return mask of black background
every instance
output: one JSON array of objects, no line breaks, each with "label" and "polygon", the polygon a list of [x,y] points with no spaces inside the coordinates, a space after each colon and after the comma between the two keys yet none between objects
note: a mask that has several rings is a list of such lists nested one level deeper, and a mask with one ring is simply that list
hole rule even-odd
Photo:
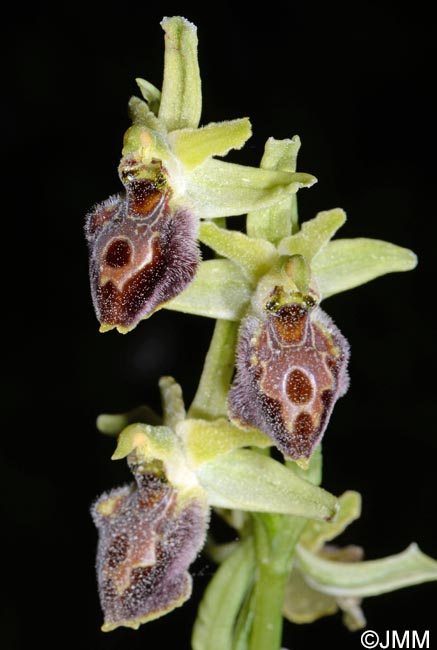
[{"label": "black background", "polygon": [[[343,536],[344,543],[362,543],[369,559],[401,551],[414,539],[426,553],[437,556],[435,516],[435,393],[434,246],[435,238],[434,181],[434,112],[431,106],[436,58],[434,26],[426,7],[418,3],[404,10],[371,2],[346,5],[293,2],[243,10],[236,2],[204,3],[200,9],[189,3],[74,3],[59,7],[43,3],[13,7],[7,20],[2,133],[7,174],[3,194],[2,288],[3,316],[3,411],[6,415],[1,445],[3,569],[0,629],[1,648],[15,650],[34,646],[134,650],[138,648],[189,648],[189,633],[197,602],[214,568],[202,558],[194,566],[194,597],[183,608],[134,632],[126,629],[103,635],[94,574],[95,531],[87,511],[97,494],[128,479],[124,464],[110,462],[114,442],[98,435],[94,424],[97,413],[123,411],[145,401],[158,408],[157,379],[171,373],[181,382],[188,402],[192,398],[213,322],[163,311],[128,335],[99,334],[89,295],[83,219],[89,207],[120,189],[116,171],[123,133],[128,126],[127,101],[137,91],[134,79],[139,75],[161,86],[164,36],[159,24],[164,15],[184,15],[199,27],[199,53],[204,93],[203,123],[250,115],[255,135],[233,160],[257,166],[266,137],[285,138],[298,133],[303,141],[298,169],[316,174],[320,183],[299,195],[301,217],[310,218],[319,210],[342,206],[349,216],[340,236],[382,238],[415,249],[421,262],[414,272],[390,275],[326,301],[324,306],[351,342],[351,389],[336,407],[325,441],[325,488],[338,494],[349,488],[361,491],[364,498],[362,517]],[[384,635],[386,630],[430,630],[431,647],[437,642],[435,616],[436,586],[431,583],[365,601],[368,626]],[[327,640],[338,648],[360,648],[359,633],[348,633],[338,615],[309,626],[285,626],[284,647],[300,650]]]}]

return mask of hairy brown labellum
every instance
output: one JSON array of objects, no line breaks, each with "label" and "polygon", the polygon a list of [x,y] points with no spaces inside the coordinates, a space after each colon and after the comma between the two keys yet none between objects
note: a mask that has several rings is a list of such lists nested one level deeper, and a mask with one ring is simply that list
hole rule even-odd
[{"label": "hairy brown labellum", "polygon": [[297,459],[308,459],[323,435],[336,400],[346,392],[348,385],[346,367],[349,355],[349,347],[346,340],[332,321],[319,307],[313,308],[312,301],[282,304],[279,308],[272,307],[272,303],[267,303],[262,317],[250,313],[242,322],[237,355],[237,372],[229,394],[230,416],[237,424],[258,428],[271,438],[286,458]]},{"label": "hairy brown labellum", "polygon": [[122,177],[126,190],[126,196],[117,195],[98,205],[88,214],[85,229],[89,247],[89,259],[91,290],[96,315],[105,330],[118,327],[121,331],[131,329],[142,319],[149,316],[157,309],[180,293],[194,277],[200,259],[196,241],[198,221],[189,209],[172,205],[170,189],[164,175],[155,172],[154,178],[138,178],[138,168],[135,175],[125,173]]},{"label": "hairy brown labellum", "polygon": [[138,628],[140,624],[161,616],[184,602],[190,595],[192,581],[187,569],[196,556],[204,542],[207,514],[204,505],[193,498],[179,502],[177,491],[155,473],[135,474],[137,484],[116,489],[101,496],[94,505],[92,511],[94,521],[99,531],[99,538],[97,558],[97,574],[100,599],[104,615],[103,631],[110,631],[119,626]]}]

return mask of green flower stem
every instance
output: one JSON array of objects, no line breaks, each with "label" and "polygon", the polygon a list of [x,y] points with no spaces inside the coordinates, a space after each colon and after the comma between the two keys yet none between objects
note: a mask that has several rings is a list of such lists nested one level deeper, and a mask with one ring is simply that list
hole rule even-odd
[{"label": "green flower stem", "polygon": [[286,583],[290,572],[296,545],[307,522],[305,518],[300,517],[265,514],[253,514],[255,547],[257,566],[257,574],[254,588],[253,611],[251,612],[253,623],[249,646],[249,650],[277,650],[281,647],[283,616],[283,607]]},{"label": "green flower stem", "polygon": [[[217,319],[214,331],[205,360],[202,373],[194,399],[187,413],[188,418],[216,419],[221,416],[227,416],[227,397],[233,375],[235,359],[235,353],[238,337],[238,322]],[[223,217],[216,220],[222,228],[226,228],[226,222]]]},{"label": "green flower stem", "polygon": [[[252,607],[249,615],[253,623],[248,650],[277,650],[281,647],[283,618],[283,609],[286,585],[292,568],[296,547],[309,521],[303,517],[258,513],[252,516],[257,568],[257,573],[251,603]],[[322,454],[320,444],[314,452],[307,470],[300,469],[294,462],[286,462],[287,466],[292,468],[295,473],[315,485],[320,485],[322,476]]]},{"label": "green flower stem", "polygon": [[202,374],[195,397],[188,411],[188,417],[193,418],[214,419],[227,414],[227,396],[233,372],[238,330],[238,323],[231,321],[217,320],[211,342],[206,358]]}]

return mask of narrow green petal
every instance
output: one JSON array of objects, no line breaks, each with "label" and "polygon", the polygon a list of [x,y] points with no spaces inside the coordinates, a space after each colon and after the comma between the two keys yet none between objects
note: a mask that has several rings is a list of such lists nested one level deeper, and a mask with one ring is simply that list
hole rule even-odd
[{"label": "narrow green petal", "polygon": [[275,247],[268,241],[261,239],[255,239],[251,238],[239,231],[223,229],[217,226],[212,222],[202,222],[200,228],[199,237],[200,241],[212,248],[215,252],[226,257],[239,266],[249,282],[254,283],[263,275],[267,272],[274,262],[277,255]]},{"label": "narrow green petal", "polygon": [[248,538],[239,544],[236,549],[220,566],[209,583],[199,607],[198,616],[193,628],[192,643],[193,650],[233,650],[234,623],[247,592],[253,580],[255,569],[255,558],[252,540]]},{"label": "narrow green petal", "polygon": [[[297,222],[297,207],[295,194],[286,197],[273,206],[251,211],[247,217],[247,233],[250,237],[266,239],[276,245],[281,239],[290,235],[294,232],[293,224]],[[295,135],[292,139],[276,140],[270,137],[266,143],[263,157],[260,164],[260,168],[271,170],[295,172],[297,156],[300,146],[300,139]]]},{"label": "narrow green petal", "polygon": [[437,562],[420,551],[416,544],[411,544],[406,550],[399,554],[382,559],[362,562],[338,562],[324,559],[301,546],[298,547],[297,554],[299,565],[310,585],[323,592],[334,596],[359,597],[373,596],[420,583],[437,580]]},{"label": "narrow green petal", "polygon": [[152,84],[148,81],[141,78],[136,78],[135,80],[139,88],[144,99],[147,103],[151,111],[156,115],[157,115],[159,111],[159,107],[161,99],[161,92]]},{"label": "narrow green petal", "polygon": [[257,429],[244,430],[231,424],[228,419],[220,418],[212,421],[197,419],[187,419],[179,423],[177,427],[177,432],[183,439],[186,452],[190,465],[195,467],[215,459],[217,456],[225,454],[237,448],[253,446],[264,448],[272,446],[271,440]]},{"label": "narrow green petal", "polygon": [[326,245],[336,232],[346,221],[346,216],[343,210],[339,209],[333,209],[318,213],[316,217],[302,224],[301,230],[294,235],[285,238],[279,243],[278,252],[282,255],[293,255],[298,254],[304,256],[309,262]]},{"label": "narrow green petal", "polygon": [[158,132],[162,132],[162,125],[154,113],[149,108],[146,102],[134,96],[129,99],[128,108],[130,117],[133,123],[141,125]]},{"label": "narrow green petal", "polygon": [[192,283],[176,298],[165,304],[165,309],[218,319],[237,321],[241,319],[251,297],[251,289],[249,284],[242,273],[235,264],[228,260],[221,259],[202,262]]},{"label": "narrow green petal", "polygon": [[159,379],[159,386],[161,394],[162,407],[163,411],[163,424],[175,430],[178,423],[184,420],[186,415],[185,408],[181,386],[177,383],[173,377],[166,376]]},{"label": "narrow green petal", "polygon": [[281,514],[291,514],[305,517],[329,520],[335,516],[337,509],[337,499],[326,491],[299,478],[282,464],[269,457],[256,452],[244,449],[237,449],[200,466],[196,471],[200,482],[208,493],[210,503],[214,506],[260,512],[271,512]]},{"label": "narrow green petal", "polygon": [[150,408],[146,405],[142,405],[128,412],[120,414],[102,414],[98,416],[96,424],[98,430],[102,433],[108,435],[117,435],[126,427],[130,424],[141,422],[153,425],[160,425],[162,422],[161,418]]},{"label": "narrow green petal", "polygon": [[240,215],[259,208],[267,207],[297,191],[301,187],[305,186],[309,187],[315,182],[315,178],[309,174],[274,171],[228,163],[214,159],[209,159],[203,164],[193,170],[188,179],[187,194],[194,201],[202,218],[214,218]]},{"label": "narrow green petal", "polygon": [[361,238],[353,239],[340,239],[329,242],[326,246],[313,260],[312,269],[317,281],[322,297],[327,297],[363,284],[375,278],[392,272],[405,271],[415,268],[417,261],[416,255],[410,250],[381,240]]},{"label": "narrow green petal", "polygon": [[169,136],[169,142],[174,152],[182,163],[188,172],[205,162],[210,156],[224,156],[232,149],[240,149],[252,134],[249,118],[243,118],[219,123],[211,123],[200,129],[185,129],[172,132]]},{"label": "narrow green petal", "polygon": [[168,131],[186,128],[196,128],[199,124],[201,112],[201,83],[197,55],[197,30],[195,26],[184,18],[175,16],[170,18],[164,18],[161,24],[165,32],[165,46],[164,75],[161,100],[159,111],[159,118],[165,125]]},{"label": "narrow green petal", "polygon": [[300,539],[300,544],[309,550],[316,551],[323,547],[325,542],[333,540],[336,537],[353,521],[359,517],[361,512],[361,497],[358,492],[348,491],[339,497],[340,508],[334,522],[320,522],[312,521],[308,523]]}]

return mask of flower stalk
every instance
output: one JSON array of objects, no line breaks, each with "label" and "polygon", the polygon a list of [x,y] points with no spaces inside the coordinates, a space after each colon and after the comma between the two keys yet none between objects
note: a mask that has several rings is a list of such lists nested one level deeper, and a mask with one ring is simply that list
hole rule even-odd
[{"label": "flower stalk", "polygon": [[210,346],[206,356],[202,373],[196,393],[188,412],[189,416],[195,418],[215,419],[221,416],[227,417],[227,398],[234,369],[235,351],[237,343],[238,329],[238,324],[232,321],[217,320]]},{"label": "flower stalk", "polygon": [[281,648],[283,617],[282,609],[285,597],[285,588],[292,566],[295,548],[306,522],[304,518],[265,514],[253,515],[254,523],[254,534],[256,554],[256,576],[254,593],[253,620],[249,646],[249,650],[261,650],[265,648]]}]

